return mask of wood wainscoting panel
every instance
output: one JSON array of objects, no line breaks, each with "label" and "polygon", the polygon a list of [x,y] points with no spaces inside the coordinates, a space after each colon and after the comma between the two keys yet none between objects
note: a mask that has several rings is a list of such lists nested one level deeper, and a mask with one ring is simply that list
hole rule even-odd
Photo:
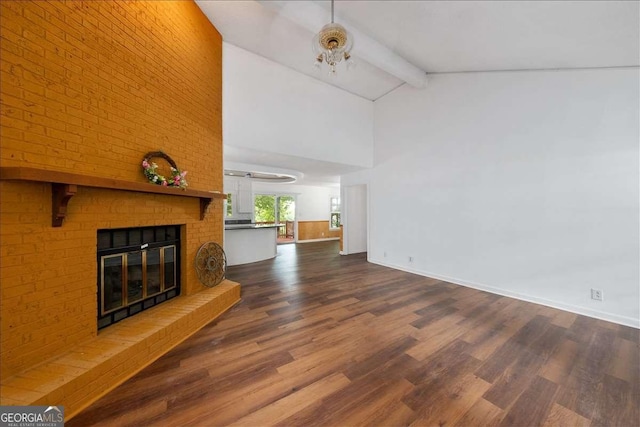
[{"label": "wood wainscoting panel", "polygon": [[330,239],[339,239],[340,235],[340,231],[330,229],[328,220],[322,220],[318,221],[298,221],[298,240],[301,241]]}]

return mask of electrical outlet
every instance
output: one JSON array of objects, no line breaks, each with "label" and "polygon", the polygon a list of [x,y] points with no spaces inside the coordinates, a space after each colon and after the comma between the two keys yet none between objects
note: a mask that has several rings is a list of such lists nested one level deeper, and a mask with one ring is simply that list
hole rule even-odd
[{"label": "electrical outlet", "polygon": [[410,257],[408,258],[410,263],[414,262],[413,261],[413,257],[412,256],[408,256]]},{"label": "electrical outlet", "polygon": [[601,290],[595,289],[591,289],[591,299],[598,301],[603,301],[603,293]]}]

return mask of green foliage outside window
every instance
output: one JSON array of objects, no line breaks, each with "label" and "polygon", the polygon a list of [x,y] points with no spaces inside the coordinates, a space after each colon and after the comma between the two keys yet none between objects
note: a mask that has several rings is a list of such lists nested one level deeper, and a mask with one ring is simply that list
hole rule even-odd
[{"label": "green foliage outside window", "polygon": [[331,213],[330,228],[339,228],[340,226],[340,213]]},{"label": "green foliage outside window", "polygon": [[295,201],[293,196],[279,196],[278,199],[278,206],[279,222],[281,223],[287,221],[294,221]]},{"label": "green foliage outside window", "polygon": [[256,223],[267,222],[275,222],[275,197],[268,195],[256,195],[254,201],[255,221]]},{"label": "green foliage outside window", "polygon": [[277,222],[281,223],[294,220],[295,204],[294,196],[284,196],[262,195],[256,195],[254,201],[254,205],[255,221],[258,223],[264,222],[275,223],[276,208],[276,201],[277,199],[278,220]]},{"label": "green foliage outside window", "polygon": [[330,207],[331,211],[330,216],[330,229],[336,229],[340,227],[340,197],[332,197],[330,200]]}]

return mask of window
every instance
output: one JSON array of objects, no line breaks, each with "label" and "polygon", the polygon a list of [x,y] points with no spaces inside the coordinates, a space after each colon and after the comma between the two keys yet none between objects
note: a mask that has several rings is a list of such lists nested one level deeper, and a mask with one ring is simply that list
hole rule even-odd
[{"label": "window", "polygon": [[254,201],[254,215],[256,223],[267,223],[271,224],[275,223],[282,224],[295,220],[295,200],[294,196],[284,195],[278,195],[256,194]]},{"label": "window", "polygon": [[228,193],[227,195],[226,204],[226,215],[227,217],[231,217],[233,216],[232,199],[232,193]]},{"label": "window", "polygon": [[340,225],[340,197],[332,197],[330,200],[330,229],[339,229]]}]

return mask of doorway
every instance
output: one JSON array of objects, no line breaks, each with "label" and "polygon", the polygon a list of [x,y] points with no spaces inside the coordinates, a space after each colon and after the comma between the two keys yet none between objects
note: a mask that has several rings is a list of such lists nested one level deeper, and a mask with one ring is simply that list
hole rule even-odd
[{"label": "doorway", "polygon": [[278,227],[277,232],[277,243],[282,244],[295,242],[295,196],[290,195],[256,194],[254,200],[254,216],[256,225],[275,225]]}]

